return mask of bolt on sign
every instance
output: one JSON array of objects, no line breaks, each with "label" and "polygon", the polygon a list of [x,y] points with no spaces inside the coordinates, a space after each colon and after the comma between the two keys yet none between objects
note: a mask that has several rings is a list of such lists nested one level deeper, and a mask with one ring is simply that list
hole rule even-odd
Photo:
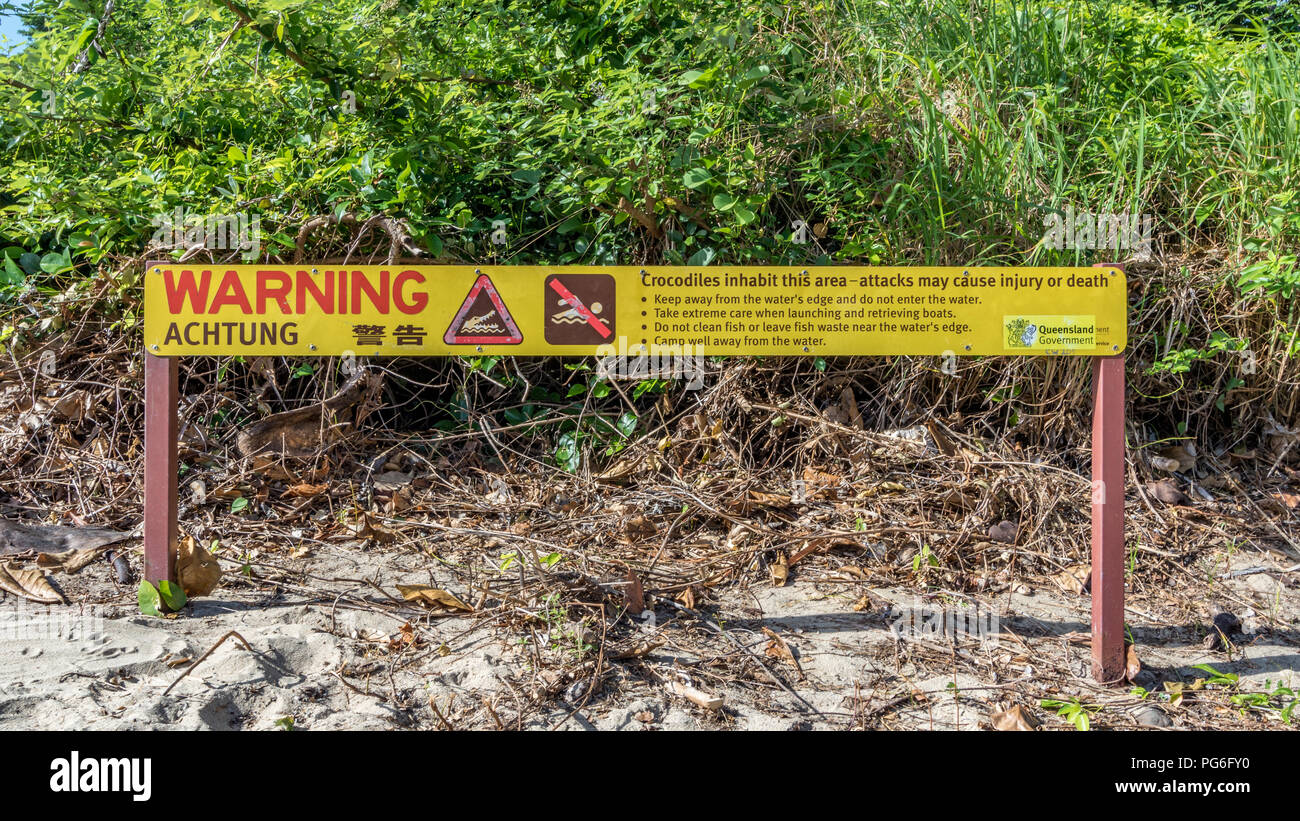
[{"label": "bolt on sign", "polygon": [[1114,355],[1127,345],[1125,275],[1116,268],[876,267],[647,267],[226,265],[159,262],[146,269],[145,340],[150,352],[161,356],[196,355],[450,355],[485,352],[531,355],[597,355],[689,346],[698,353],[717,355]]}]

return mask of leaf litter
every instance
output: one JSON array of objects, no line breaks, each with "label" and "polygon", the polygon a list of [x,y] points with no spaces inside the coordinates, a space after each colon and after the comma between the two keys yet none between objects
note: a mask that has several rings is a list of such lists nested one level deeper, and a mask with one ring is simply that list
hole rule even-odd
[{"label": "leaf litter", "polygon": [[[332,674],[347,687],[364,690],[377,669],[416,676],[422,665],[455,658],[479,636],[512,648],[513,665],[497,690],[422,709],[430,726],[555,726],[574,714],[676,696],[701,726],[734,726],[745,710],[790,714],[826,727],[925,726],[916,716],[949,698],[973,708],[982,727],[1039,726],[1029,707],[1004,708],[1072,692],[1123,706],[1125,693],[1098,694],[1086,680],[1086,651],[1022,604],[1057,596],[1087,604],[1089,548],[1087,418],[1060,411],[998,436],[976,415],[927,417],[919,384],[873,394],[854,388],[864,377],[800,373],[798,364],[738,362],[697,394],[663,398],[616,454],[568,472],[554,468],[544,418],[525,426],[508,421],[509,394],[453,361],[424,366],[439,379],[460,379],[476,422],[465,430],[421,430],[399,425],[401,400],[428,379],[379,362],[315,396],[280,379],[290,411],[260,417],[248,399],[270,366],[207,361],[183,364],[181,442],[186,486],[204,489],[182,500],[182,589],[191,598],[278,591],[330,612],[343,609],[389,614],[402,627]],[[45,528],[73,550],[10,550],[0,572],[0,588],[33,601],[64,601],[45,576],[93,566],[102,548],[139,527],[140,373],[125,342],[87,323],[60,356],[63,394],[22,401],[44,377],[33,369],[0,375],[1,456],[11,471],[0,502],[9,531]],[[1164,451],[1161,464],[1135,463],[1150,484],[1130,492],[1128,527],[1136,558],[1127,603],[1147,620],[1147,640],[1177,630],[1208,635],[1190,604],[1207,600],[1203,569],[1236,548],[1289,557],[1295,548],[1277,535],[1295,527],[1296,453],[1271,465],[1203,450]],[[853,646],[857,669],[837,702],[807,700],[820,656],[833,650],[806,625],[790,630],[767,617],[762,602],[823,601],[881,633],[901,597],[930,603],[995,602],[1013,634],[990,651],[965,636]],[[399,555],[426,568],[428,584],[405,577],[346,578],[315,572],[322,554]],[[1186,703],[1179,696],[1181,726],[1243,726],[1207,700]],[[71,589],[73,600],[134,603],[136,590],[111,582]],[[946,685],[915,687],[956,670],[984,684],[957,695]],[[1288,616],[1254,609],[1255,636],[1288,630]],[[1176,671],[1166,666],[1153,690],[1184,693]],[[417,714],[419,702],[389,685],[384,700]],[[1132,726],[1132,721],[1103,709],[1091,726]],[[1149,672],[1130,645],[1127,674],[1133,680]],[[848,360],[844,374],[884,367],[874,360]],[[635,709],[637,724],[653,725],[662,709]],[[465,627],[442,633],[435,620],[450,614]],[[542,364],[512,366],[540,382]],[[1253,575],[1294,588],[1294,575]],[[919,422],[912,428],[871,427],[904,418]],[[1256,501],[1231,492],[1234,485],[1255,488]]]}]

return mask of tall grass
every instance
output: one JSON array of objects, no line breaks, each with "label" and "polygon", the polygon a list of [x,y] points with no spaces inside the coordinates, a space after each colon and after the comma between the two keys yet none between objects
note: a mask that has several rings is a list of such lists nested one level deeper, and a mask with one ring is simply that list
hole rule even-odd
[{"label": "tall grass", "polygon": [[1154,214],[1160,247],[1169,255],[1211,246],[1235,255],[1251,237],[1281,248],[1300,239],[1294,224],[1270,230],[1271,207],[1288,204],[1300,181],[1300,60],[1296,40],[1257,29],[1240,38],[1225,37],[1190,15],[1167,13],[1135,2],[1041,2],[1037,0],[898,0],[852,4],[842,38],[827,60],[827,84],[847,91],[848,107],[869,111],[889,157],[878,172],[884,208],[863,214],[868,241],[888,243],[903,235],[924,262],[977,257],[1006,264],[1110,262],[1105,253],[1055,250],[1039,245],[1046,213],[1072,207],[1093,212]]},{"label": "tall grass", "polygon": [[[856,261],[865,249],[886,249],[881,258],[929,264],[1081,264],[1126,261],[1134,293],[1130,332],[1135,414],[1157,435],[1206,435],[1231,430],[1234,442],[1272,414],[1295,422],[1297,407],[1297,300],[1300,278],[1294,255],[1300,240],[1300,39],[1265,27],[1227,28],[1213,20],[1124,0],[1069,2],[1034,0],[859,0],[848,6],[836,40],[818,54],[824,93],[838,101],[837,119],[847,132],[865,119],[871,139],[851,167],[874,204],[853,208],[838,190],[822,195],[826,169],[803,175],[803,196],[845,218],[839,258]],[[1046,215],[1071,208],[1094,213],[1152,214],[1156,252],[1147,262],[1105,250],[1058,250],[1043,244]],[[1048,398],[1030,387],[1059,370],[1048,363],[1002,363],[973,373],[986,388],[1023,383],[1028,404]],[[1257,371],[1242,370],[1248,347]],[[1082,411],[1087,393],[1076,390],[1074,405]],[[950,400],[969,409],[969,394]]]}]

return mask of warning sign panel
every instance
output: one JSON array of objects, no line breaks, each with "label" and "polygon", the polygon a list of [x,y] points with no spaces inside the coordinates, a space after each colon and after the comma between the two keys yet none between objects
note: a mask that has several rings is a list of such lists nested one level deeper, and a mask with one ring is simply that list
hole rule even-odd
[{"label": "warning sign panel", "polygon": [[682,350],[698,355],[1109,355],[1126,347],[1126,282],[1123,273],[1113,268],[709,267],[455,266],[222,265],[166,262],[149,263],[145,275],[145,343],[151,352],[164,356],[206,354],[237,355],[455,355],[491,351],[524,355],[595,355]]}]

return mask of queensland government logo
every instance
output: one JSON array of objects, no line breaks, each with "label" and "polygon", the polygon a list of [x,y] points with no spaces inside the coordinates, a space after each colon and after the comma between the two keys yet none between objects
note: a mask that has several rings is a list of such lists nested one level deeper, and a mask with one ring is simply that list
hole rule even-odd
[{"label": "queensland government logo", "polygon": [[1095,315],[1020,315],[1003,317],[1005,335],[1004,340],[1004,349],[1045,349],[1064,350],[1090,348],[1096,346],[1095,327]]}]

